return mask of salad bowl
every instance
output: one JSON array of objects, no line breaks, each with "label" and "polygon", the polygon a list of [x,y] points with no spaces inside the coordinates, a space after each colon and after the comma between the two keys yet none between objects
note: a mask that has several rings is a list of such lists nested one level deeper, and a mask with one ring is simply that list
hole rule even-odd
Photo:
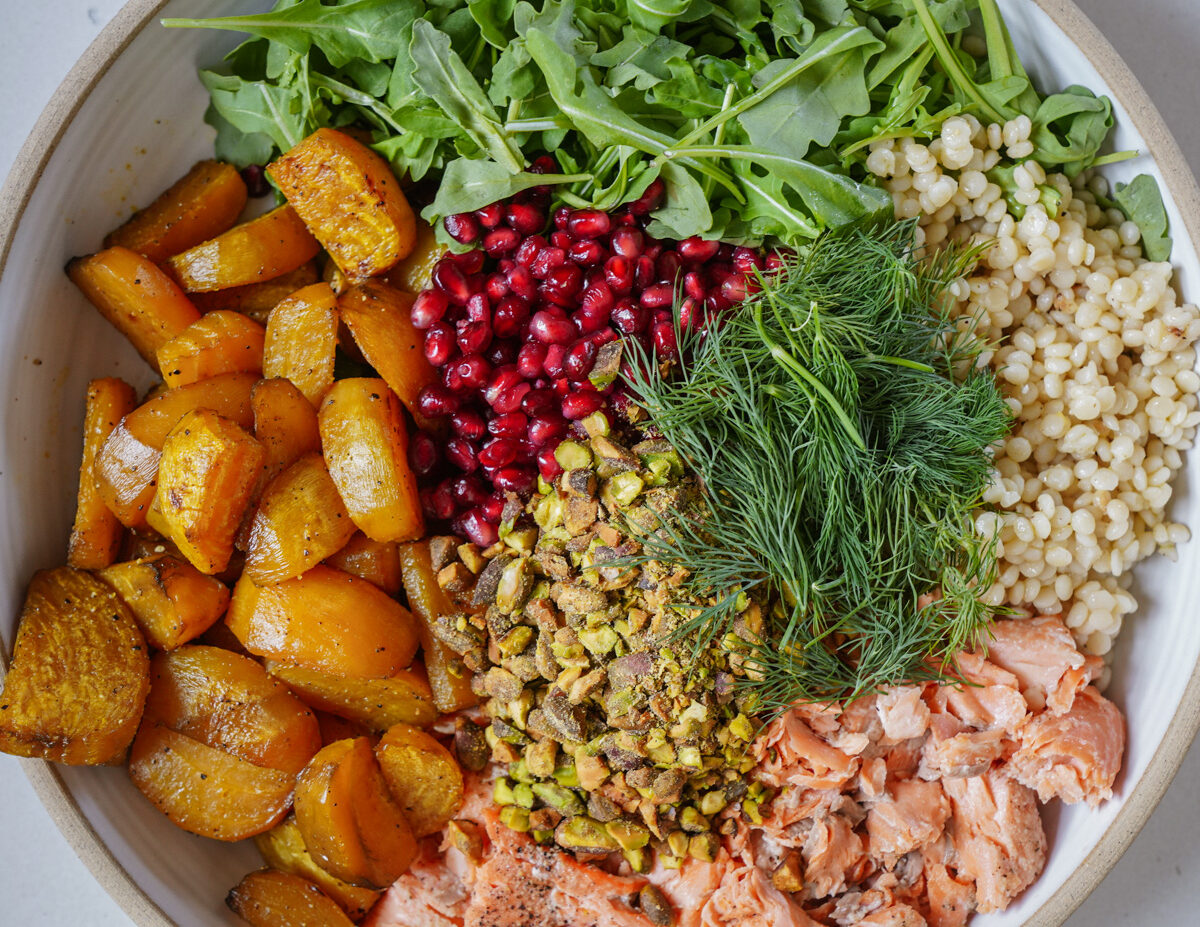
[{"label": "salad bowl", "polygon": [[[90,378],[111,373],[144,388],[150,373],[130,346],[89,307],[60,270],[69,257],[95,250],[101,234],[166,186],[194,161],[211,156],[212,132],[202,121],[208,98],[195,76],[197,67],[215,62],[236,40],[227,33],[162,30],[157,21],[164,16],[216,16],[251,11],[263,4],[236,0],[133,0],[118,14],[68,76],[39,121],[0,194],[0,325],[4,347],[3,383],[8,409],[0,434],[0,496],[5,526],[0,578],[6,609],[0,619],[0,651],[9,656],[26,577],[62,558],[74,497],[81,409],[78,400]],[[973,921],[988,927],[1061,924],[1125,851],[1162,796],[1200,724],[1200,626],[1190,620],[1190,605],[1200,597],[1200,544],[1180,544],[1176,563],[1160,557],[1139,567],[1134,585],[1142,608],[1117,645],[1109,694],[1127,715],[1129,748],[1114,799],[1097,810],[1052,806],[1046,818],[1051,853],[1044,873],[1007,912]],[[24,769],[53,819],[98,880],[139,926],[237,924],[221,902],[227,890],[260,861],[249,842],[228,847],[179,831],[136,792],[122,768],[83,770],[23,759]],[[1200,296],[1200,192],[1163,120],[1112,48],[1069,0],[1009,0],[1002,5],[1015,45],[1038,84],[1049,90],[1080,82],[1112,98],[1117,120],[1112,146],[1141,152],[1137,158],[1104,168],[1113,181],[1148,172],[1158,179],[1170,218],[1178,285],[1185,300]],[[1188,489],[1200,470],[1200,457],[1192,454],[1177,486],[1170,516],[1186,524],[1200,525],[1200,500]]]}]

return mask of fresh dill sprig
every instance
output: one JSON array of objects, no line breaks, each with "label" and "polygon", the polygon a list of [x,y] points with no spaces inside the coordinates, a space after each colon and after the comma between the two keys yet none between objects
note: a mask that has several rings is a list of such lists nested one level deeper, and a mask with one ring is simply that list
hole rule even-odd
[{"label": "fresh dill sprig", "polygon": [[991,477],[991,448],[1007,434],[1011,417],[991,373],[976,363],[982,347],[969,321],[951,318],[947,288],[978,258],[978,250],[948,249],[924,258],[914,246],[915,221],[852,226],[828,232],[760,282],[762,288],[722,325],[677,333],[684,362],[668,374],[634,343],[630,345],[632,391],[656,427],[694,469],[705,494],[700,508],[672,512],[644,537],[642,556],[686,567],[688,592],[714,603],[694,614],[679,630],[702,649],[729,629],[745,593],[769,605],[763,639],[747,659],[747,685],[758,693],[762,707],[776,710],[797,700],[848,699],[886,684],[940,677],[945,660],[972,644],[992,614],[978,597],[995,580],[995,550],[974,532],[973,514]]}]

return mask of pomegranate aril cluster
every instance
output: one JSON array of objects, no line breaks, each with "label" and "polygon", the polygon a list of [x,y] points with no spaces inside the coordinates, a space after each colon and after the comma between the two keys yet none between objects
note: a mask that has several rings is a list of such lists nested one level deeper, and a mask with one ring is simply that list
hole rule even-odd
[{"label": "pomegranate aril cluster", "polygon": [[445,422],[445,435],[414,440],[411,457],[424,486],[422,498],[428,517],[451,522],[451,529],[484,546],[495,542],[507,494],[530,495],[539,474],[550,481],[561,472],[553,451],[587,417],[623,402],[618,376],[622,339],[637,339],[646,351],[666,360],[677,353],[673,311],[676,288],[683,292],[682,323],[697,327],[727,311],[745,296],[764,260],[757,251],[694,238],[678,242],[653,239],[643,228],[664,194],[661,182],[654,182],[642,198],[614,213],[564,208],[548,213],[549,190],[538,188],[471,213],[446,217],[445,228],[458,243],[477,247],[461,254],[446,254],[434,268],[431,288],[419,294],[412,308],[412,323],[425,333],[424,354],[441,375],[417,399],[422,416]]}]

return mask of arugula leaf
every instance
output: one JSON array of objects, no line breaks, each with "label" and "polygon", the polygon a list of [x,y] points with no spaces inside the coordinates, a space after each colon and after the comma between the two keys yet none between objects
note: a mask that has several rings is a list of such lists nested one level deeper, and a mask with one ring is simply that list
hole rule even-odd
[{"label": "arugula leaf", "polygon": [[244,133],[261,135],[268,138],[282,151],[294,146],[309,133],[304,115],[301,95],[296,87],[287,88],[276,86],[263,81],[248,81],[233,75],[222,75],[212,71],[200,71],[201,81],[209,92],[213,109],[230,125]]},{"label": "arugula leaf", "polygon": [[1118,183],[1114,185],[1113,199],[1130,220],[1136,223],[1141,233],[1143,248],[1147,258],[1153,261],[1168,261],[1174,244],[1168,233],[1169,222],[1157,180],[1148,174],[1137,175],[1129,184]]},{"label": "arugula leaf", "polygon": [[1068,177],[1073,177],[1092,164],[1113,126],[1112,103],[1105,97],[1098,97],[1086,87],[1072,85],[1062,92],[1048,97],[1041,103],[1033,117],[1034,128],[1031,138],[1035,146],[1035,159],[1044,165],[1061,168]]},{"label": "arugula leaf", "polygon": [[527,172],[512,173],[496,162],[478,159],[458,158],[447,165],[434,201],[422,211],[422,216],[432,222],[439,218],[456,213],[469,212],[533,187],[548,184],[565,184],[588,179],[589,174],[535,174]]}]

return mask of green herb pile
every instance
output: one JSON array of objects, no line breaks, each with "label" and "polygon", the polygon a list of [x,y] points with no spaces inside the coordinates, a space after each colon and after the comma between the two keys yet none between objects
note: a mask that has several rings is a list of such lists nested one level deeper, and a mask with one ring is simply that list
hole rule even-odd
[{"label": "green herb pile", "polygon": [[675,512],[644,540],[644,557],[685,567],[688,586],[698,596],[719,596],[719,603],[696,614],[684,628],[701,649],[730,628],[748,594],[772,604],[762,645],[747,663],[765,706],[779,708],[799,699],[847,698],[886,684],[939,676],[942,661],[971,646],[991,614],[978,595],[994,581],[995,551],[974,532],[972,515],[992,474],[990,448],[1007,434],[1011,417],[990,371],[975,364],[982,343],[950,315],[946,289],[975,259],[975,253],[945,251],[932,260],[919,260],[913,250],[915,222],[836,229],[801,249],[794,262],[762,280],[763,287],[723,327],[679,335],[685,363],[668,375],[631,344],[635,357],[631,384],[654,425],[696,471],[705,490],[706,512]]},{"label": "green herb pile", "polygon": [[[660,237],[702,236],[738,243],[802,243],[824,230],[891,208],[890,196],[870,182],[862,165],[874,139],[935,136],[946,117],[970,111],[987,123],[1027,115],[1034,123],[1035,160],[1071,176],[1096,163],[1113,121],[1110,101],[1078,86],[1044,98],[1035,90],[1018,61],[994,0],[544,0],[540,8],[524,0],[282,0],[267,14],[211,20],[165,20],[167,25],[232,29],[254,36],[229,55],[224,69],[201,72],[213,102],[208,119],[218,128],[217,155],[240,165],[265,162],[321,126],[362,126],[401,177],[438,179],[437,195],[424,213],[427,219],[473,210],[550,180],[563,203],[609,209],[638,197],[657,176],[669,193],[649,232]],[[548,178],[523,171],[536,156],[554,155],[562,173]],[[1141,225],[1162,222],[1158,191],[1131,216]],[[962,51],[969,30],[982,34],[988,53],[978,60]],[[1012,193],[1011,167],[992,178]],[[1053,209],[1057,193],[1048,186],[1043,193]]]}]

